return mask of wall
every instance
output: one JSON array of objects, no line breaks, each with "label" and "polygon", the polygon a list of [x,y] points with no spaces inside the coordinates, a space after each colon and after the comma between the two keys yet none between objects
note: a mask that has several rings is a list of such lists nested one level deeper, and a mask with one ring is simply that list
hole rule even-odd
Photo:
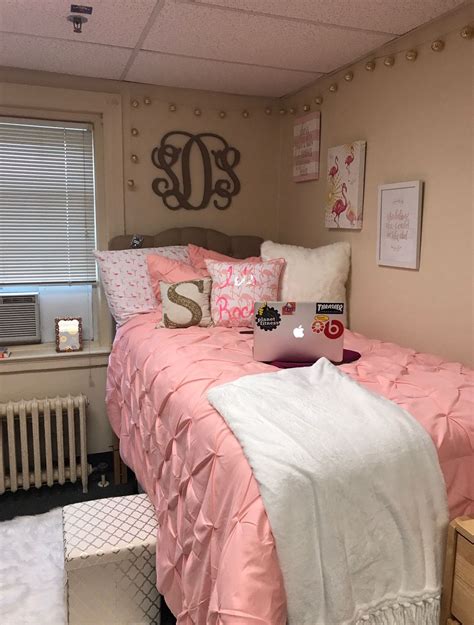
[{"label": "wall", "polygon": [[[214,228],[230,234],[255,234],[270,238],[277,236],[276,220],[278,153],[278,118],[265,115],[264,110],[271,100],[151,86],[0,68],[0,106],[14,107],[17,92],[23,100],[18,112],[26,111],[24,103],[24,89],[11,85],[26,85],[34,90],[28,101],[28,115],[43,106],[48,97],[48,88],[60,89],[52,106],[48,101],[48,108],[67,109],[77,90],[83,91],[84,113],[90,110],[89,102],[97,99],[98,94],[112,94],[107,102],[113,111],[120,102],[123,113],[114,130],[123,140],[123,154],[117,168],[117,183],[120,188],[120,200],[108,213],[101,247],[105,247],[108,239],[123,232],[152,234],[170,227],[189,225]],[[171,130],[187,130],[193,132],[211,131],[221,135],[241,152],[241,161],[237,169],[241,184],[241,193],[234,197],[230,208],[221,211],[213,207],[198,211],[170,211],[151,190],[151,182],[158,172],[151,162],[151,152],[164,133]],[[0,401],[83,392],[89,397],[89,452],[107,451],[114,439],[107,421],[104,401],[105,391],[106,358],[99,353],[92,368],[86,361],[79,367],[68,361],[61,369],[32,371],[42,365],[26,364],[24,370],[7,373],[9,363],[0,364]],[[131,178],[135,180],[135,190],[129,190],[125,182]],[[139,137],[133,137],[130,131],[133,126],[139,130]],[[196,117],[193,112],[196,106],[202,110],[201,118]],[[169,103],[176,103],[177,112],[169,112]],[[140,158],[136,165],[130,159],[132,152]],[[138,109],[130,106],[133,99],[140,101]],[[223,120],[217,114],[224,109],[228,114]],[[251,115],[245,120],[241,113],[245,108]],[[152,103],[145,106],[144,97],[151,97]]]},{"label": "wall", "polygon": [[[350,316],[352,329],[368,335],[434,353],[473,365],[473,274],[474,262],[473,201],[472,64],[473,42],[462,40],[458,31],[472,20],[472,6],[456,14],[417,31],[376,53],[382,55],[417,46],[419,56],[415,63],[406,62],[403,54],[396,55],[396,65],[387,69],[379,59],[375,72],[369,73],[364,68],[366,59],[353,65],[354,79],[348,83],[344,81],[342,71],[285,100],[284,106],[301,106],[308,101],[315,111],[314,98],[322,93],[321,179],[316,182],[295,183],[291,182],[293,117],[289,114],[281,122],[281,183],[279,205],[279,237],[282,242],[314,246],[347,239],[352,245]],[[420,270],[416,271],[376,266],[377,189],[379,184],[421,179],[425,183]],[[354,141],[367,140],[367,150],[363,230],[358,232],[326,230],[324,226],[324,209],[326,194],[327,151],[329,147]],[[431,51],[429,42],[447,32],[445,51],[438,53]],[[328,93],[328,84],[337,81],[339,88],[336,93]]]},{"label": "wall", "polygon": [[[120,96],[123,112],[122,128],[116,130],[123,133],[124,157],[123,170],[124,180],[134,179],[137,187],[133,191],[124,186],[125,206],[125,228],[127,232],[155,233],[169,227],[189,225],[215,228],[229,234],[254,234],[272,238],[276,236],[277,173],[278,131],[277,106],[272,99],[239,96],[97,79],[92,79],[23,70],[0,68],[0,101],[1,97],[1,83],[15,83],[69,89],[114,93]],[[211,206],[207,209],[192,211],[181,209],[177,211],[169,210],[152,190],[151,183],[160,171],[151,163],[151,152],[165,133],[172,130],[186,130],[192,132],[210,131],[221,135],[241,152],[241,161],[236,169],[241,183],[241,192],[233,198],[231,206],[225,210],[219,210]],[[264,114],[265,106],[273,104],[274,115]],[[140,131],[138,137],[133,137],[130,131],[133,126]],[[132,153],[139,157],[139,163],[135,164],[129,159]],[[175,103],[178,109],[173,113],[169,111],[169,103]],[[193,111],[197,107],[203,111],[201,117],[196,117]],[[242,110],[248,110],[250,114],[246,120],[242,116]],[[149,106],[144,104],[145,95],[153,101]],[[139,101],[138,109],[131,106],[131,100]],[[227,116],[222,120],[218,113],[223,109]]]}]

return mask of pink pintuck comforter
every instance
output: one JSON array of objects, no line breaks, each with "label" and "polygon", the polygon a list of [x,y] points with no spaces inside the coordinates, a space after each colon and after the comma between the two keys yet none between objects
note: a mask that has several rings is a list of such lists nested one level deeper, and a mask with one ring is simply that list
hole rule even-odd
[{"label": "pink pintuck comforter", "polygon": [[[284,625],[286,621],[285,595],[273,537],[256,482],[239,444],[221,417],[206,401],[207,389],[245,375],[271,371],[273,367],[252,361],[252,336],[239,334],[237,330],[221,328],[155,329],[159,314],[153,313],[135,318],[119,329],[110,359],[107,389],[108,414],[112,425],[119,438],[122,457],[134,471],[156,507],[160,526],[157,553],[158,586],[181,625]],[[361,360],[341,368],[363,385],[407,409],[429,432],[437,448],[447,487],[451,518],[466,513],[474,516],[474,372],[459,364],[347,332],[346,347],[361,352]]]}]

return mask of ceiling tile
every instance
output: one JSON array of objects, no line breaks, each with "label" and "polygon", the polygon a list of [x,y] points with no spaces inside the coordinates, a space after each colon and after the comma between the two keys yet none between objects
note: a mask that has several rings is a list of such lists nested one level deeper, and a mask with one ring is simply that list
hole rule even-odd
[{"label": "ceiling tile", "polygon": [[143,44],[143,49],[200,57],[290,69],[317,72],[329,72],[349,62],[391,39],[391,35],[383,35],[283,20],[241,12],[227,11],[191,3],[175,3],[168,0],[156,20]]},{"label": "ceiling tile", "polygon": [[11,34],[2,34],[0,41],[0,65],[28,69],[39,70],[84,76],[114,79],[119,79],[131,52],[124,48],[116,48],[86,43],[81,43]]},{"label": "ceiling tile", "polygon": [[462,4],[464,0],[313,0],[294,0],[290,2],[283,0],[196,0],[196,4],[210,5],[276,15],[307,20],[323,22],[363,29],[374,30],[391,33],[402,34],[447,12]]},{"label": "ceiling tile", "polygon": [[314,81],[320,75],[284,70],[272,69],[190,58],[142,51],[138,55],[127,75],[126,79],[130,81],[179,87],[248,95],[279,97],[296,90]]},{"label": "ceiling tile", "polygon": [[156,0],[106,0],[94,1],[84,0],[83,4],[93,6],[93,13],[88,18],[88,23],[83,26],[83,32],[79,34],[73,34],[73,25],[65,19],[70,13],[70,2],[62,0],[0,0],[0,30],[5,32],[20,33],[43,36],[86,42],[99,43],[133,48],[136,44],[139,37],[156,3]]}]

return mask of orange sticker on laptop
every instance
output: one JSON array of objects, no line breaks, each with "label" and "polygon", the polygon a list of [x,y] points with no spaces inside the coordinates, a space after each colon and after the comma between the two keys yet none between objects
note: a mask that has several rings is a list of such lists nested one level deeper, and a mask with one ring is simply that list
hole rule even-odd
[{"label": "orange sticker on laptop", "polygon": [[326,315],[316,315],[313,320],[311,328],[313,333],[315,333],[319,334],[324,332],[325,326],[329,319],[330,318]]}]

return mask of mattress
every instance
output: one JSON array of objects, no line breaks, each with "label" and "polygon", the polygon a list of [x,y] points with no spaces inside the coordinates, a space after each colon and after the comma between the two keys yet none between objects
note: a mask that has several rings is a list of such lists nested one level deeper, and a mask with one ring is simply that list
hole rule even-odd
[{"label": "mattress", "polygon": [[[246,375],[275,370],[272,366],[256,362],[252,359],[252,337],[227,328],[155,329],[160,316],[158,312],[136,317],[118,330],[110,358],[107,383],[107,403],[109,419],[120,441],[121,456],[134,471],[155,506],[159,524],[157,550],[157,584],[180,625],[284,625],[286,621],[285,594],[274,541],[256,482],[239,444],[221,417],[208,403],[205,395],[210,388]],[[441,358],[365,337],[348,331],[344,347],[361,352],[361,360],[340,367],[359,383],[405,408],[426,428],[436,446],[447,489],[451,517],[467,514],[474,515],[474,372],[460,364],[447,362]]]}]

